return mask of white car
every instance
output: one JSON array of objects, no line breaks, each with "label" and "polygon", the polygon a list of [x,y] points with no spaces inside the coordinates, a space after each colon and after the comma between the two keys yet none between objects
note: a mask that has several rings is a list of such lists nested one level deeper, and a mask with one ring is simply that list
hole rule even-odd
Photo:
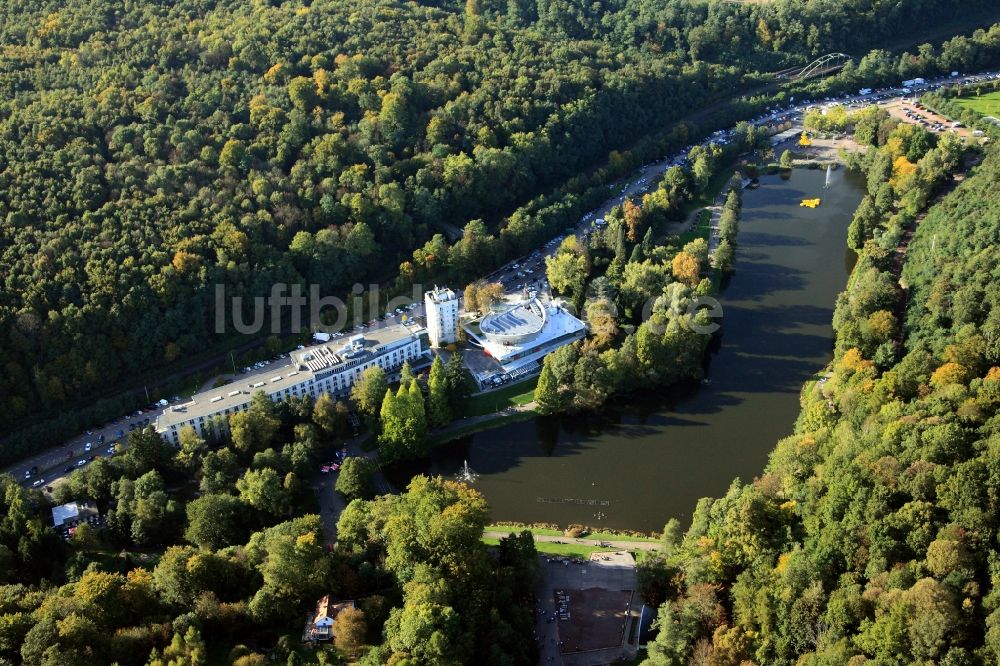
[{"label": "white car", "polygon": [[86,452],[90,452],[92,448],[92,444],[91,442],[87,442],[85,445],[85,450]]}]

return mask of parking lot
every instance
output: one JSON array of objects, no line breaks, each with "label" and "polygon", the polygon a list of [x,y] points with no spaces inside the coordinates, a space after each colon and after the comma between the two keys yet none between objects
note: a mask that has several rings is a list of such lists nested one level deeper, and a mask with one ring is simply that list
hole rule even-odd
[{"label": "parking lot", "polygon": [[968,141],[973,135],[971,130],[963,125],[956,123],[925,108],[912,101],[902,101],[909,98],[893,99],[883,107],[894,117],[906,123],[920,125],[932,132],[957,134]]}]

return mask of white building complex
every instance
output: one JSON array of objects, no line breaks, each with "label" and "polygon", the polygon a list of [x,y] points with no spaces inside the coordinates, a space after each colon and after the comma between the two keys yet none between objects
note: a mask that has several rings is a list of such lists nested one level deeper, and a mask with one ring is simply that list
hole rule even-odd
[{"label": "white building complex", "polygon": [[500,364],[507,373],[535,364],[547,354],[586,335],[586,325],[557,303],[544,303],[536,298],[525,301],[501,305],[477,322],[472,322],[464,327],[470,339]]},{"label": "white building complex", "polygon": [[291,396],[310,396],[315,399],[325,392],[335,396],[347,394],[355,381],[370,367],[380,366],[392,379],[406,361],[412,362],[426,353],[425,330],[417,325],[397,325],[360,334],[291,352],[288,365],[276,367],[272,365],[262,370],[240,377],[236,382],[197,394],[188,402],[169,407],[156,419],[155,428],[168,442],[179,445],[179,431],[189,425],[203,436],[205,426],[218,416],[225,418],[248,407],[253,393],[262,390],[271,400],[278,401]]},{"label": "white building complex", "polygon": [[430,344],[434,347],[456,342],[459,317],[458,297],[450,288],[436,288],[432,291],[426,292],[424,297],[427,328]]}]

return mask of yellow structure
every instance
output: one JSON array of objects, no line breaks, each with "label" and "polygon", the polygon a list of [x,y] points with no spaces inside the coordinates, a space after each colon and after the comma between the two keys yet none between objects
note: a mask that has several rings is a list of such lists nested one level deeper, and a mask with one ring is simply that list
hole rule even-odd
[{"label": "yellow structure", "polygon": [[803,132],[800,138],[799,142],[799,146],[804,147],[810,147],[812,144],[811,138],[809,136],[806,132]]},{"label": "yellow structure", "polygon": [[821,202],[821,199],[817,198],[815,199],[803,199],[800,204],[800,206],[810,208],[815,208],[819,206]]}]

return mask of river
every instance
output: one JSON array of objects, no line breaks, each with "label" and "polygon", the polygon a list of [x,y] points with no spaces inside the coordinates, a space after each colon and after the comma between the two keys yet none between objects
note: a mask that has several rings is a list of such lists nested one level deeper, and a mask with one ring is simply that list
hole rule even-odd
[{"label": "river", "polygon": [[[465,460],[478,476],[474,483],[490,502],[493,520],[579,524],[657,532],[673,516],[686,525],[698,498],[722,495],[737,476],[746,482],[760,474],[776,441],[790,433],[799,408],[798,397],[802,384],[831,360],[833,339],[831,324],[835,297],[844,288],[854,255],[845,246],[846,229],[863,193],[862,182],[842,169],[833,172],[830,189],[824,189],[825,171],[797,169],[789,177],[763,176],[758,189],[745,191],[736,258],[736,272],[719,297],[724,310],[721,342],[709,358],[706,384],[622,399],[600,414],[546,417],[510,424],[456,441],[437,450],[432,459],[413,468],[394,470],[393,481],[405,484],[405,475],[420,472],[453,476]],[[820,208],[801,208],[801,198],[823,198]]]}]

